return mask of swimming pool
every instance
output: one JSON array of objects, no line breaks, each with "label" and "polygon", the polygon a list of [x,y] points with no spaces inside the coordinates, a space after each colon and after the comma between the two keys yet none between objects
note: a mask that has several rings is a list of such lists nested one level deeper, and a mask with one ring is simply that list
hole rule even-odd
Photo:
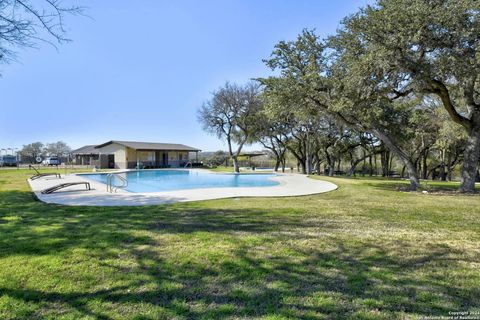
[{"label": "swimming pool", "polygon": [[[127,179],[128,185],[125,190],[135,193],[173,191],[187,189],[216,188],[249,187],[265,187],[278,185],[279,181],[271,180],[276,174],[242,174],[214,173],[204,172],[197,170],[141,170],[139,171],[132,171],[121,173],[122,176]],[[107,174],[103,173],[95,174],[81,174],[82,177],[106,184],[107,182]],[[115,182],[116,185],[121,184],[120,180]]]}]

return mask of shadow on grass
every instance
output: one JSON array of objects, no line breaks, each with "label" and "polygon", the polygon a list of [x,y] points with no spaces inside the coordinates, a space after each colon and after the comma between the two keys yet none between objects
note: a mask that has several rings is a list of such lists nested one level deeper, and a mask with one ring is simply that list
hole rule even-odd
[{"label": "shadow on grass", "polygon": [[[76,248],[85,248],[93,255],[105,255],[101,263],[119,274],[128,273],[139,275],[127,283],[100,290],[71,292],[15,287],[0,287],[0,295],[4,295],[29,303],[47,303],[53,306],[64,305],[82,315],[102,319],[114,318],[111,314],[92,308],[89,302],[94,300],[105,305],[145,305],[161,308],[163,318],[216,319],[232,317],[261,317],[271,315],[308,319],[327,317],[344,318],[351,316],[389,318],[399,317],[403,314],[432,315],[446,315],[453,310],[465,310],[474,306],[480,299],[480,290],[476,288],[464,288],[448,281],[437,273],[439,268],[457,266],[462,262],[463,253],[444,245],[428,245],[412,248],[407,244],[399,242],[394,245],[383,245],[370,242],[349,242],[333,237],[328,239],[328,248],[305,248],[292,241],[288,233],[295,233],[296,240],[308,240],[311,236],[297,231],[310,226],[295,215],[272,209],[267,213],[260,209],[232,209],[214,210],[181,204],[169,206],[115,208],[91,207],[68,207],[44,204],[34,200],[30,193],[13,191],[0,193],[0,233],[0,258],[6,259],[11,255],[42,255],[60,253]],[[132,230],[156,234],[186,235],[193,236],[198,232],[239,236],[239,243],[232,248],[231,259],[194,261],[161,256],[157,248],[163,244],[149,236],[132,234]],[[245,234],[266,237],[282,246],[284,250],[263,250],[240,240]],[[127,268],[116,265],[112,259],[119,256],[108,256],[108,248],[121,248],[134,263]],[[320,222],[317,226],[328,231],[329,227]],[[155,316],[138,316],[137,319],[149,319]]]}]

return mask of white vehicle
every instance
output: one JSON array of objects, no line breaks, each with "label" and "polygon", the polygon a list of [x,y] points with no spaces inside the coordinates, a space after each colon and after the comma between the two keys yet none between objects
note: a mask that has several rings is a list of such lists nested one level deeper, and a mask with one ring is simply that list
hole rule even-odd
[{"label": "white vehicle", "polygon": [[56,165],[60,165],[61,163],[58,157],[49,157],[42,161],[43,166],[44,165],[48,165],[51,166]]}]

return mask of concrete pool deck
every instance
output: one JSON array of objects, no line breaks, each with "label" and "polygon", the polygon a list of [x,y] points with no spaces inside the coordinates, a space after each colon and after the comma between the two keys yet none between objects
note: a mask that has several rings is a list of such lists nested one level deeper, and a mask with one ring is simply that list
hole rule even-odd
[{"label": "concrete pool deck", "polygon": [[[151,205],[171,203],[242,197],[281,197],[311,195],[331,191],[337,188],[335,184],[325,181],[311,179],[304,175],[296,174],[280,174],[271,179],[279,182],[277,186],[263,187],[244,187],[222,188],[191,189],[163,192],[133,193],[120,189],[115,193],[108,192],[105,184],[82,177],[82,175],[71,174],[63,175],[61,179],[48,177],[35,180],[28,180],[31,188],[39,200],[48,203],[76,206],[130,206]],[[84,185],[73,186],[62,189],[51,194],[42,194],[41,190],[63,183],[84,181],[90,183],[92,190],[86,190]]]}]

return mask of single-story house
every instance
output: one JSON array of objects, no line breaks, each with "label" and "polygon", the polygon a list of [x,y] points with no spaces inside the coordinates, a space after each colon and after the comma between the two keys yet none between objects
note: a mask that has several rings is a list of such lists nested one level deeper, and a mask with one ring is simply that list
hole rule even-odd
[{"label": "single-story house", "polygon": [[73,156],[73,160],[76,164],[85,165],[92,165],[97,161],[99,160],[99,154],[98,149],[95,149],[96,145],[87,145],[75,150],[71,152]]},{"label": "single-story house", "polygon": [[71,152],[77,164],[85,164],[94,165],[100,168],[114,168],[118,169],[137,168],[157,168],[180,167],[187,165],[190,161],[190,153],[194,153],[198,156],[199,149],[180,144],[122,141],[113,140],[97,145],[88,145]]}]

